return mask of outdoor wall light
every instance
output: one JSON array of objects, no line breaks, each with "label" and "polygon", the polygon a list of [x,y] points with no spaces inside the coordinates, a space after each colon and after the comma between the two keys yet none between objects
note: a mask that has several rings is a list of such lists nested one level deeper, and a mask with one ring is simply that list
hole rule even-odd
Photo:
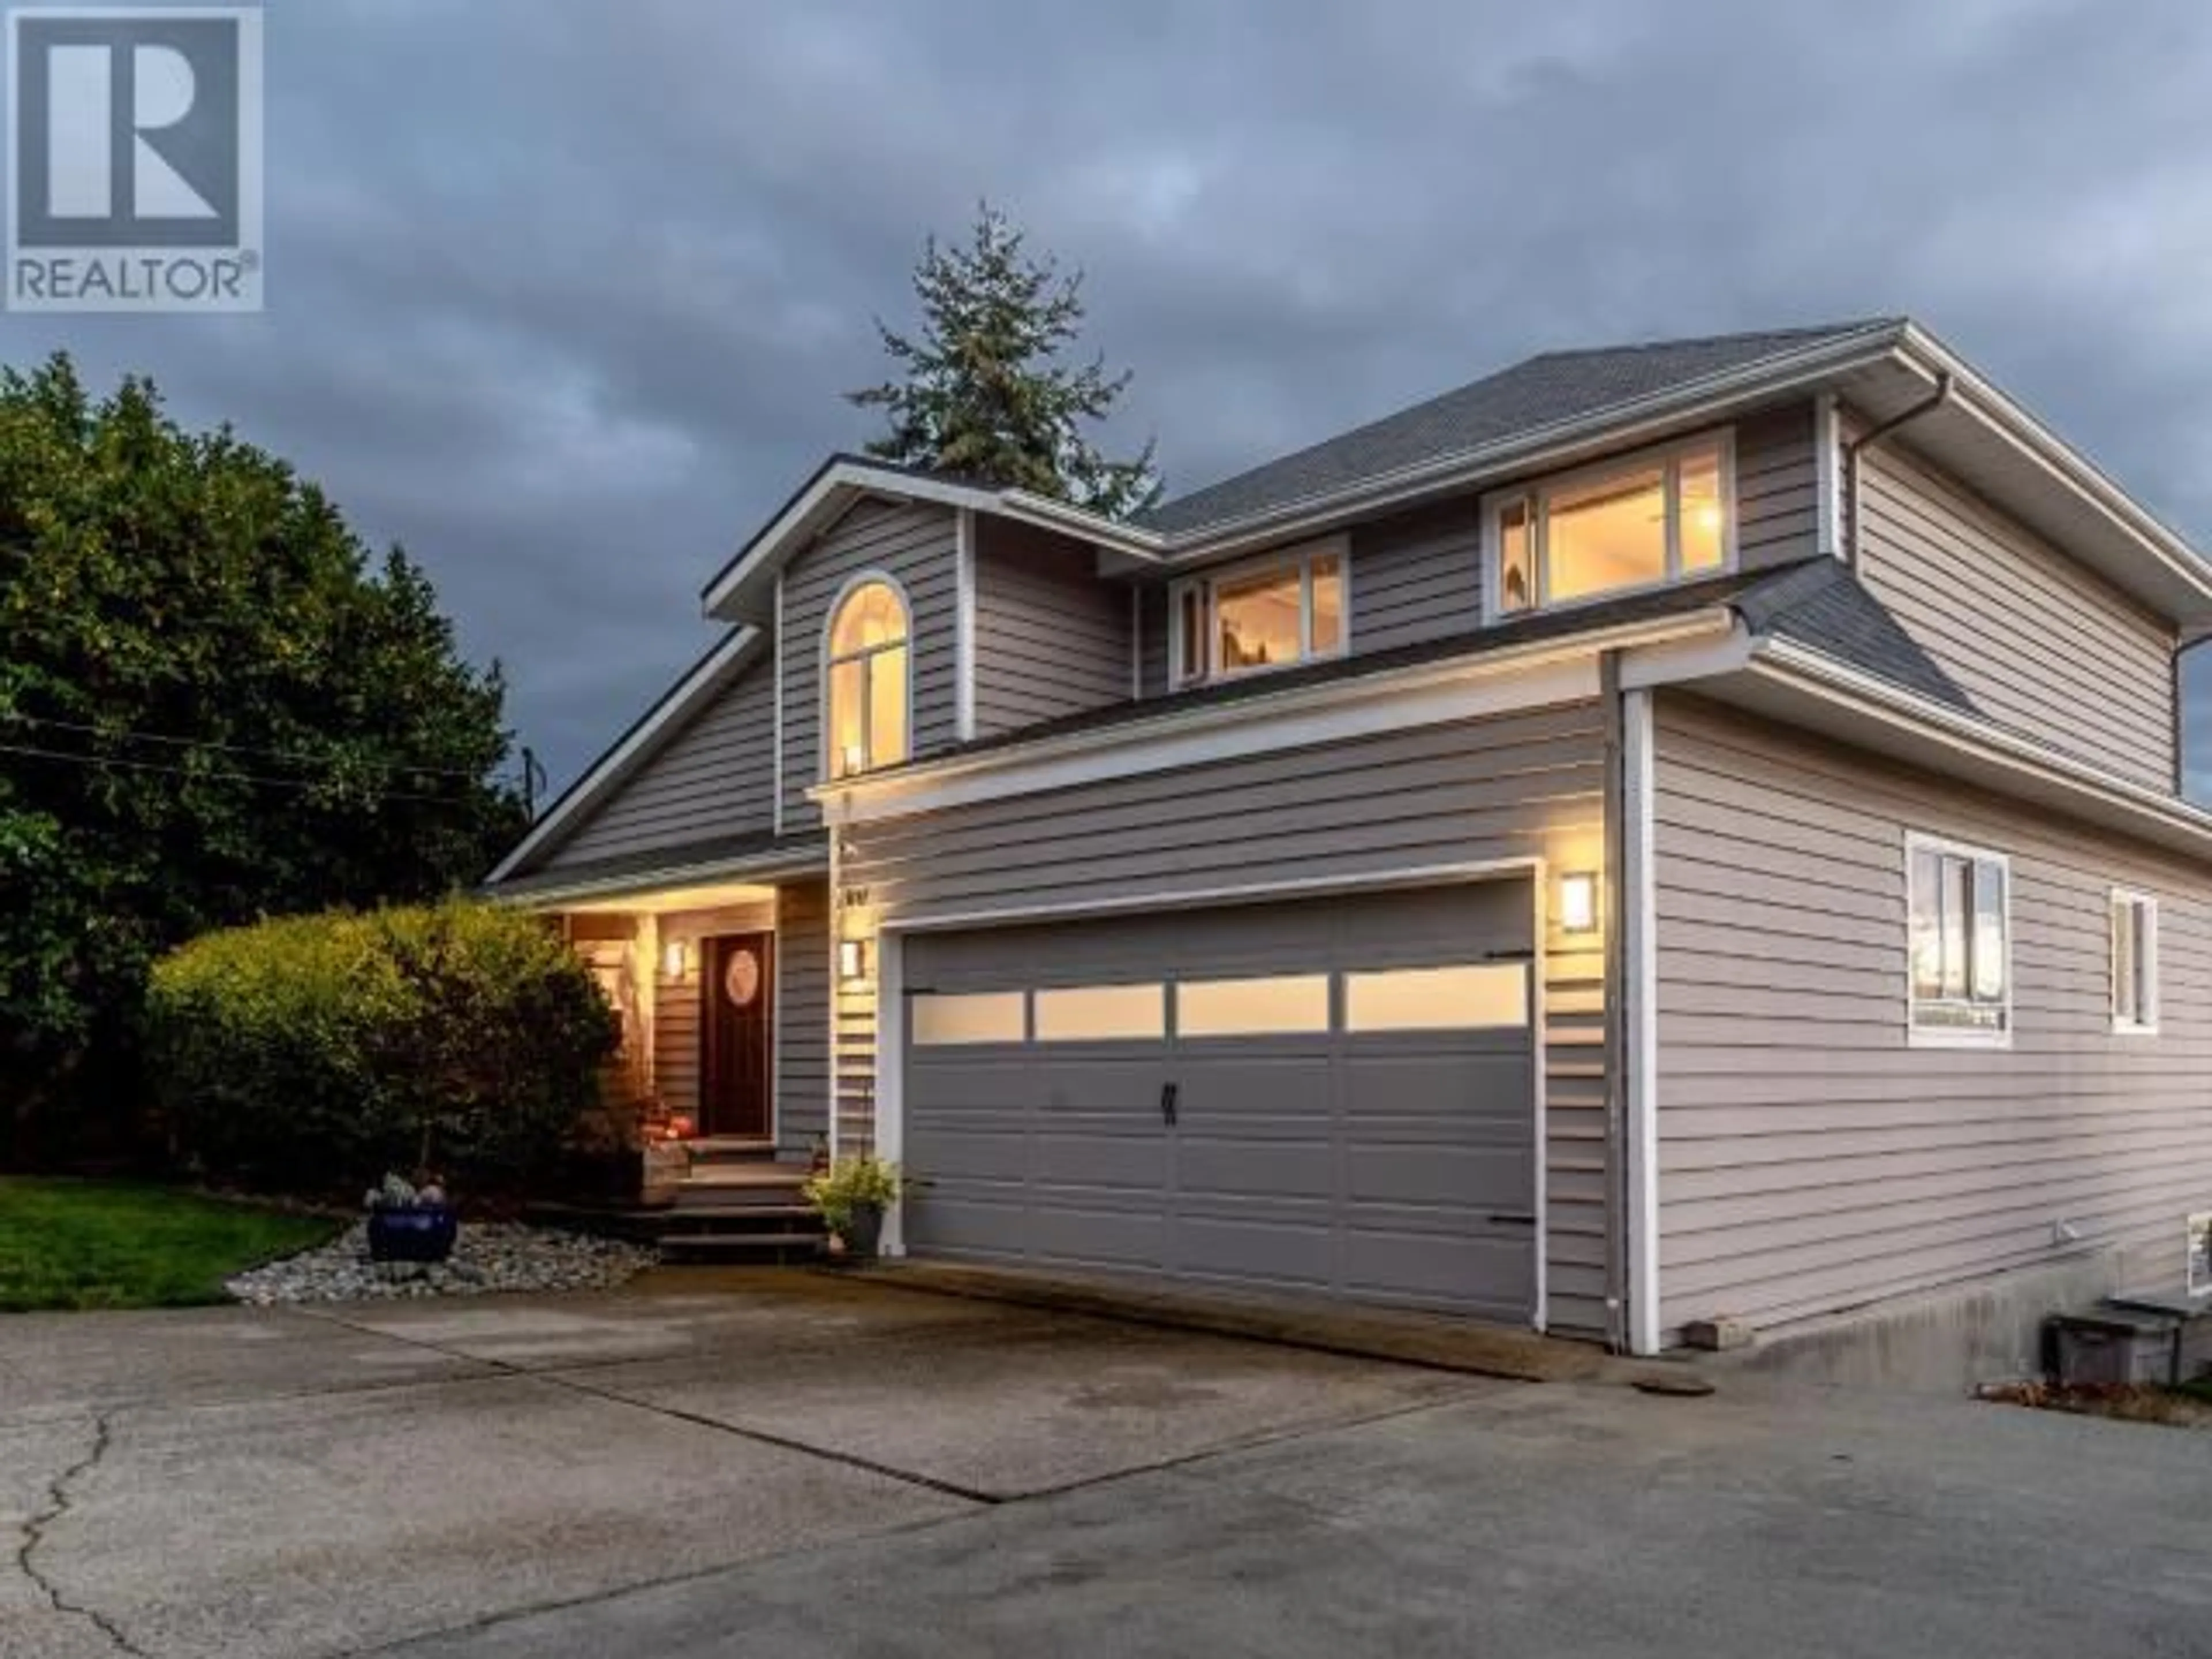
[{"label": "outdoor wall light", "polygon": [[838,969],[840,980],[849,981],[865,979],[868,968],[867,941],[860,939],[845,939],[839,942]]},{"label": "outdoor wall light", "polygon": [[1563,933],[1584,933],[1595,931],[1597,925],[1597,877],[1592,872],[1573,872],[1561,876],[1559,887],[1559,921]]},{"label": "outdoor wall light", "polygon": [[688,973],[689,959],[686,941],[673,938],[664,944],[661,955],[661,969],[664,978],[681,981]]}]

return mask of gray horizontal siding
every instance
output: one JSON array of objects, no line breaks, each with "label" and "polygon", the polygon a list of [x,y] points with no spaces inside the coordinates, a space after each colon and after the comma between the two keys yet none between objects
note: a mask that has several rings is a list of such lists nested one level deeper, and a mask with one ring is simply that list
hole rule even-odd
[{"label": "gray horizontal siding", "polygon": [[2172,630],[2093,574],[1898,444],[1884,444],[1863,455],[1859,501],[1859,574],[1911,634],[1988,716],[2070,755],[2154,787],[2171,791],[2176,783],[2172,724]]},{"label": "gray horizontal siding", "polygon": [[771,830],[774,817],[772,653],[761,647],[750,662],[705,706],[594,807],[539,867],[547,870],[715,837],[734,836]]},{"label": "gray horizontal siding", "polygon": [[[1406,868],[1542,854],[1571,869],[1601,866],[1603,728],[1595,704],[1578,704],[1111,781],[854,829],[853,856],[839,874],[883,918],[975,913],[1300,879],[1384,873]],[[1601,954],[1588,940],[1555,935],[1546,942],[1548,1275],[1554,1328],[1602,1334],[1607,1190],[1603,980]],[[872,1119],[872,986],[850,995],[839,1060],[840,1118],[857,1138]]]},{"label": "gray horizontal siding", "polygon": [[[2212,1194],[2212,1121],[2204,1085],[2212,1059],[2212,874],[2161,853],[1681,697],[1659,704],[1656,804],[1662,1297],[1665,1325],[1728,1313],[1766,1326],[2053,1257],[2053,1224],[2070,1222],[2089,1243],[2130,1250],[2154,1280],[2179,1284],[2183,1217]],[[1907,1044],[1906,830],[1946,836],[2011,855],[2015,1035],[2010,1050],[1913,1048]],[[2159,896],[2163,1028],[2156,1036],[2116,1036],[2109,1026],[2107,892],[2116,884]]]},{"label": "gray horizontal siding", "polygon": [[1355,653],[1386,650],[1477,629],[1482,625],[1480,514],[1474,497],[1465,497],[1356,529],[1351,538],[1349,648]]},{"label": "gray horizontal siding", "polygon": [[859,503],[784,570],[781,613],[785,830],[816,827],[821,817],[805,792],[823,779],[819,744],[828,610],[849,579],[870,570],[886,572],[903,586],[915,613],[912,619],[913,748],[916,756],[951,744],[957,738],[957,549],[955,514],[951,508],[927,505],[896,506],[872,500]]},{"label": "gray horizontal siding", "polygon": [[1138,588],[1137,647],[1139,696],[1148,698],[1162,696],[1169,690],[1170,625],[1167,586],[1153,583]]},{"label": "gray horizontal siding", "polygon": [[779,1146],[787,1152],[808,1152],[828,1133],[830,1085],[829,1060],[830,991],[832,970],[827,884],[820,880],[785,885],[778,890],[776,910],[780,1000],[776,1011],[777,1121]]},{"label": "gray horizontal siding", "polygon": [[1807,402],[1747,417],[1735,428],[1735,456],[1737,556],[1740,568],[1747,570],[1766,569],[1818,553],[1819,492],[1813,405]]},{"label": "gray horizontal siding", "polygon": [[1127,587],[1099,579],[1092,549],[1030,527],[981,517],[975,526],[975,735],[984,737],[1130,699],[1133,605]]}]

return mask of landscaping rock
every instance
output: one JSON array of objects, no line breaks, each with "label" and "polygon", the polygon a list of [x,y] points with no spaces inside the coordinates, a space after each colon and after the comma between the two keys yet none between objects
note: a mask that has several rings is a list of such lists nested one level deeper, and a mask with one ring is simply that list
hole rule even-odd
[{"label": "landscaping rock", "polygon": [[494,1292],[586,1291],[612,1288],[657,1261],[654,1250],[631,1243],[519,1224],[464,1224],[452,1259],[441,1264],[376,1263],[368,1258],[366,1226],[358,1223],[331,1243],[256,1267],[225,1281],[227,1290],[240,1302],[258,1305],[477,1295]]}]

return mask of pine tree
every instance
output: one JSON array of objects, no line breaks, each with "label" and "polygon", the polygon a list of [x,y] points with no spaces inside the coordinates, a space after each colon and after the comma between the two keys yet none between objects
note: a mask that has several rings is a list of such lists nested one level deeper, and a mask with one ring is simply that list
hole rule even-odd
[{"label": "pine tree", "polygon": [[1048,495],[1118,520],[1150,506],[1161,492],[1151,441],[1131,460],[1109,460],[1084,434],[1088,425],[1104,420],[1130,381],[1127,372],[1109,376],[1101,357],[1075,367],[1061,360],[1084,319],[1080,271],[1062,276],[1054,258],[1033,258],[1024,252],[1024,234],[987,203],[981,204],[968,246],[946,248],[930,237],[913,278],[924,322],[917,337],[876,323],[884,349],[902,368],[903,378],[847,394],[854,404],[884,410],[890,430],[867,446],[872,455]]}]

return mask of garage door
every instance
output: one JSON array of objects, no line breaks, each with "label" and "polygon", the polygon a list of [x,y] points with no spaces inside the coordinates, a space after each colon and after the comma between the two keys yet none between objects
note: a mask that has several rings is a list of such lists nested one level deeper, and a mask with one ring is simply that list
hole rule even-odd
[{"label": "garage door", "polygon": [[1535,1239],[1529,888],[1520,880],[1069,923],[910,936],[906,942],[905,1154],[915,1185],[907,1207],[906,1242],[915,1254],[1005,1264],[1129,1271],[1221,1285],[1307,1291],[1525,1322],[1533,1315]]}]

